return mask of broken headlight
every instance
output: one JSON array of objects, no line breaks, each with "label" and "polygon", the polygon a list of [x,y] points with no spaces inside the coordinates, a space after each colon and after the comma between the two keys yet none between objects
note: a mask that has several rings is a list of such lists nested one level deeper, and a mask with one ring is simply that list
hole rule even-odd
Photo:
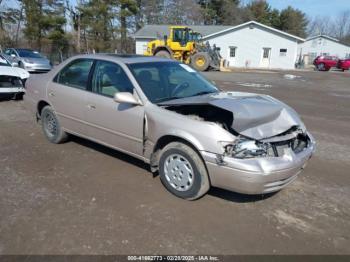
[{"label": "broken headlight", "polygon": [[267,156],[268,152],[268,149],[269,145],[265,143],[258,142],[258,141],[242,138],[236,140],[232,143],[227,144],[223,144],[225,151],[225,155],[233,157],[242,159],[246,158],[263,157]]}]

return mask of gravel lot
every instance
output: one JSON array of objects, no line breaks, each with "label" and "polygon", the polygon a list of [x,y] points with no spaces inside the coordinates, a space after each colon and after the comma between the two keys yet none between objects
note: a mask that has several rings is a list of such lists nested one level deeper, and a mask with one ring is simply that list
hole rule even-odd
[{"label": "gravel lot", "polygon": [[191,202],[177,199],[165,190],[157,177],[153,177],[145,164],[131,157],[85,140],[73,137],[70,142],[60,145],[53,145],[46,141],[39,126],[34,122],[34,116],[25,110],[25,101],[0,101],[0,254],[204,254],[350,254],[350,72],[247,72],[225,73],[211,72],[205,74],[224,89],[268,94],[282,100],[297,110],[318,142],[316,154],[300,177],[284,191],[268,196],[247,196],[213,188],[209,194],[197,201]]}]

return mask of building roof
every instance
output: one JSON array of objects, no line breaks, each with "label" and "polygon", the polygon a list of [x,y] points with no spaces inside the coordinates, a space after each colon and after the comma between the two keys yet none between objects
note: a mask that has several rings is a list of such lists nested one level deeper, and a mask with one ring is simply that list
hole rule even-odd
[{"label": "building roof", "polygon": [[335,42],[339,44],[343,45],[347,47],[350,47],[350,45],[341,41],[340,40],[327,35],[320,34],[318,35],[312,36],[306,39],[305,41],[309,41],[319,38],[324,38]]},{"label": "building roof", "polygon": [[339,40],[330,36],[321,34],[313,36],[307,38],[306,41],[312,40],[318,38],[324,38],[337,42],[339,42]]},{"label": "building roof", "polygon": [[[202,25],[188,26],[195,31],[200,33],[203,37],[205,39],[211,38],[221,34],[224,34],[233,30],[237,30],[244,27],[248,25],[259,26],[278,34],[280,34],[297,40],[303,42],[306,40],[296,36],[271,27],[265,25],[254,21],[248,21],[248,22],[241,24],[233,26],[228,25],[224,26],[210,25]],[[136,32],[134,36],[136,38],[150,38],[155,39],[168,33],[170,25],[146,25]]]},{"label": "building roof", "polygon": [[[161,36],[168,34],[170,25],[145,25],[145,26],[136,32],[134,36],[136,38],[153,38],[155,39]],[[212,34],[216,32],[219,32],[232,27],[233,26],[221,26],[211,25],[201,26],[196,25],[192,26],[189,26],[190,28],[199,33],[204,37],[208,35]]]},{"label": "building roof", "polygon": [[248,21],[248,22],[234,26],[230,26],[230,27],[221,31],[205,36],[205,38],[210,38],[220,34],[224,34],[228,32],[233,30],[237,30],[246,26],[257,26],[261,27],[278,34],[286,36],[290,38],[295,39],[299,41],[303,42],[306,40],[302,38],[285,32],[266,25],[260,23],[255,21]]}]

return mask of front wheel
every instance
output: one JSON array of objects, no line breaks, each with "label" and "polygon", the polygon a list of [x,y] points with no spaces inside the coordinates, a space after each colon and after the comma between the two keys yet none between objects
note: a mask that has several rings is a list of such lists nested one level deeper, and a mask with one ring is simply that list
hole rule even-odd
[{"label": "front wheel", "polygon": [[22,93],[18,93],[14,95],[14,100],[23,100],[23,98],[24,94]]},{"label": "front wheel", "polygon": [[202,52],[194,54],[191,58],[191,66],[198,71],[204,71],[208,70],[210,63],[210,55],[209,57],[208,53]]},{"label": "front wheel", "polygon": [[326,70],[325,65],[324,63],[321,63],[317,65],[318,72],[319,71],[325,71]]},{"label": "front wheel", "polygon": [[199,155],[190,147],[182,143],[174,142],[167,145],[162,151],[159,163],[159,172],[161,181],[168,191],[178,197],[189,200],[194,200],[199,198],[205,194],[209,190],[210,186],[207,171],[203,162]]},{"label": "front wheel", "polygon": [[170,59],[171,58],[171,54],[167,51],[163,50],[158,51],[156,54],[155,52],[155,56],[159,57],[168,58]]},{"label": "front wheel", "polygon": [[51,107],[49,106],[45,106],[42,110],[41,114],[41,118],[42,128],[45,135],[48,140],[52,143],[58,144],[63,142],[67,140],[68,136],[66,132],[62,130],[61,126],[55,113]]}]

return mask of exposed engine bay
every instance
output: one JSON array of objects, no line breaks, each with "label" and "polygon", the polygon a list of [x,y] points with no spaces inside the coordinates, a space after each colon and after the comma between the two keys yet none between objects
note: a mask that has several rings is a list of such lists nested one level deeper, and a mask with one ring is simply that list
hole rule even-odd
[{"label": "exposed engine bay", "polygon": [[213,122],[219,125],[226,130],[234,134],[235,135],[239,135],[231,128],[233,121],[233,114],[229,111],[207,104],[209,105],[193,105],[171,106],[165,108],[176,112],[180,114],[185,115],[193,119],[203,121]]},{"label": "exposed engine bay", "polygon": [[224,109],[208,104],[198,104],[194,105],[184,105],[166,106],[165,108],[167,109],[189,117],[196,120],[212,122],[217,124],[238,138],[232,143],[223,144],[224,150],[224,155],[242,159],[246,158],[263,157],[281,157],[290,150],[297,154],[307,148],[310,142],[310,138],[308,136],[299,126],[295,125],[286,131],[277,135],[271,137],[260,139],[250,138],[239,133],[232,128],[234,119],[234,113]]}]

